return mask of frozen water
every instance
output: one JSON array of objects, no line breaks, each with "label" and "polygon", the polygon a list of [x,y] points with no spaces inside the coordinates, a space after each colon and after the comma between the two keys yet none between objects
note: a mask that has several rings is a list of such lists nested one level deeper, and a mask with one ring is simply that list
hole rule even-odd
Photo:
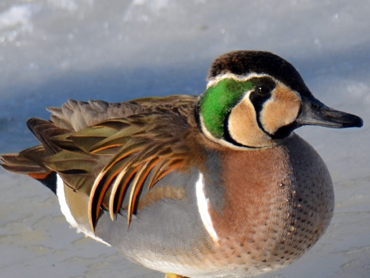
[{"label": "frozen water", "polygon": [[[200,94],[204,89],[207,69],[212,60],[221,54],[238,49],[250,49],[269,50],[287,59],[297,67],[314,94],[329,106],[357,114],[364,118],[365,126],[361,129],[335,130],[313,127],[302,128],[299,133],[317,149],[327,163],[335,185],[336,209],[332,223],[324,237],[304,256],[290,267],[262,277],[327,277],[370,277],[370,258],[369,129],[366,125],[370,120],[370,6],[367,0],[346,1],[342,0],[307,1],[285,0],[281,1],[159,0],[107,1],[85,0],[4,0],[0,2],[0,153],[17,151],[37,143],[24,125],[28,117],[48,117],[45,106],[60,106],[68,97],[80,100],[101,99],[109,101],[121,101],[144,96],[179,94]],[[140,267],[127,261],[113,249],[87,239],[69,229],[59,210],[56,198],[41,185],[27,178],[8,174],[1,170],[0,221],[0,272],[2,277],[163,277],[163,275]]]}]

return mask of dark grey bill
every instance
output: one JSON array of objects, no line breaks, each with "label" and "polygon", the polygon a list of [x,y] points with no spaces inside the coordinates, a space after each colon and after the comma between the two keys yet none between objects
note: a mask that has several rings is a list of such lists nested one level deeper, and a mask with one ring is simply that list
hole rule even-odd
[{"label": "dark grey bill", "polygon": [[358,127],[362,127],[364,121],[359,117],[355,115],[332,109],[333,108],[328,107],[316,99],[312,97],[312,98],[304,100],[301,109],[300,114],[297,119],[295,123],[299,126],[306,125],[317,125],[326,127],[339,128]]}]

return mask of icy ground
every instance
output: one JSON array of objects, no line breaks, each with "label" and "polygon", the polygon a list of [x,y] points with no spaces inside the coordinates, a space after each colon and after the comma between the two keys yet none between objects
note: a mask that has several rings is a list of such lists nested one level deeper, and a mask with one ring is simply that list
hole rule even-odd
[{"label": "icy ground", "polygon": [[[61,105],[68,97],[80,100],[103,99],[110,101],[122,101],[145,96],[180,94],[200,94],[204,89],[207,69],[212,60],[223,53],[239,49],[269,50],[287,59],[297,67],[314,94],[329,106],[357,114],[364,119],[365,125],[362,129],[333,130],[316,127],[304,127],[298,132],[315,147],[327,163],[335,185],[336,207],[332,224],[322,239],[301,259],[286,269],[262,276],[266,278],[351,277],[370,277],[370,192],[369,149],[370,63],[370,5],[368,0],[289,0],[276,1],[166,0],[102,1],[92,0],[1,0],[0,8],[0,153],[14,152],[37,143],[25,126],[25,121],[32,116],[49,117],[44,107]],[[55,197],[40,184],[26,177],[10,175],[0,170],[0,277],[52,277],[56,278],[75,277],[163,277],[163,275],[140,267],[127,261],[113,249],[86,238],[70,229],[60,212]]]}]

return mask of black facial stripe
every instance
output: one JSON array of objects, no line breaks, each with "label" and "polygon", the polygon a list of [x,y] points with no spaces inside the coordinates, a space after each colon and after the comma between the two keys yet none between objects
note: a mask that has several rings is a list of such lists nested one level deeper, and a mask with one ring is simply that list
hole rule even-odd
[{"label": "black facial stripe", "polygon": [[263,108],[264,103],[271,97],[271,93],[274,89],[276,87],[276,83],[269,77],[263,77],[259,78],[256,78],[252,79],[255,84],[255,89],[250,95],[250,100],[254,107],[256,114],[256,120],[258,124],[258,125],[262,131],[271,136],[271,134],[270,134],[264,130],[262,125],[260,121],[260,114]]},{"label": "black facial stripe", "polygon": [[[234,140],[231,136],[229,132],[228,123],[229,123],[229,119],[231,112],[233,108],[234,107],[230,107],[226,116],[224,120],[223,126],[224,130],[224,139],[230,143],[231,143],[237,146],[241,146],[245,147],[244,145],[240,144]],[[236,103],[240,103],[240,101],[244,98],[245,94],[244,92],[239,99],[238,99]]]},{"label": "black facial stripe", "polygon": [[263,105],[271,96],[271,94],[260,96],[259,96],[254,92],[253,91],[250,95],[250,99],[255,109],[257,116],[262,111]]},{"label": "black facial stripe", "polygon": [[[295,129],[299,127],[296,122],[294,122],[290,124],[285,126],[280,127],[274,134],[272,137],[274,139],[281,139],[286,137]],[[300,115],[302,111],[302,107],[300,107],[298,114],[299,115]]]},{"label": "black facial stripe", "polygon": [[250,94],[250,99],[255,108],[256,112],[260,112],[262,109],[264,102],[271,97],[271,93],[274,89],[276,87],[276,83],[269,77],[265,76],[266,77],[257,77],[250,80],[254,83],[255,87],[254,91]]},{"label": "black facial stripe", "polygon": [[230,134],[228,125],[229,121],[229,117],[230,117],[231,112],[230,110],[225,119],[224,126],[224,140],[236,146],[243,147],[254,148],[256,147],[246,146],[241,144],[235,141]]},{"label": "black facial stripe", "polygon": [[281,127],[272,135],[270,136],[274,139],[281,139],[285,138],[296,128],[298,128],[293,124],[292,124],[285,126]]}]

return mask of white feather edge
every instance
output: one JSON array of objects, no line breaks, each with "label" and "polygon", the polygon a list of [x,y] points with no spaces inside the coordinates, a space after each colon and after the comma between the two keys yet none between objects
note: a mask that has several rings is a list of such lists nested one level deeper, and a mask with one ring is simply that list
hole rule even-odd
[{"label": "white feather edge", "polygon": [[277,79],[267,74],[261,73],[263,74],[258,74],[254,72],[252,72],[246,75],[236,75],[232,73],[221,74],[217,76],[210,79],[207,84],[207,89],[214,86],[222,80],[225,79],[232,79],[236,81],[239,81],[244,82],[256,77],[263,77],[265,76],[270,77],[276,80]]},{"label": "white feather edge", "polygon": [[66,200],[65,193],[65,187],[64,182],[61,177],[57,174],[57,189],[56,191],[60,206],[61,210],[67,221],[71,226],[71,227],[76,229],[77,233],[81,233],[85,234],[85,236],[89,237],[97,241],[105,244],[109,246],[111,246],[111,245],[95,235],[91,230],[86,229],[83,225],[79,225],[78,223],[73,216],[70,210]]}]

